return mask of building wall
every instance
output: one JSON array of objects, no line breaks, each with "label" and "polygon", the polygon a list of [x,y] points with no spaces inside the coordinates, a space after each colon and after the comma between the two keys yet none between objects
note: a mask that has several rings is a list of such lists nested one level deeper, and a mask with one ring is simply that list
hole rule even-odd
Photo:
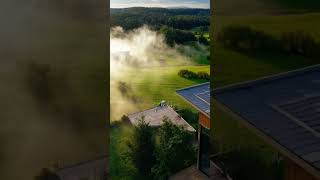
[{"label": "building wall", "polygon": [[295,163],[288,159],[286,159],[285,162],[285,180],[317,180],[317,178],[316,178],[309,173],[304,170],[304,169],[297,165]]},{"label": "building wall", "polygon": [[199,116],[199,121],[202,126],[208,128],[206,129],[210,129],[210,119],[206,116],[204,114],[200,113]]}]

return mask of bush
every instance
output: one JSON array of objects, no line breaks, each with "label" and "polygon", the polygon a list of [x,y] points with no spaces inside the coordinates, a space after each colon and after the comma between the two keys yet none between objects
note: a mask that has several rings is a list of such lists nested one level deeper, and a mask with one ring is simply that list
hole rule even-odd
[{"label": "bush", "polygon": [[210,75],[208,73],[204,72],[200,72],[196,73],[189,70],[188,70],[182,69],[184,70],[180,70],[178,73],[179,76],[187,79],[199,79],[210,80]]},{"label": "bush", "polygon": [[296,32],[287,32],[282,34],[280,38],[283,51],[289,53],[296,54],[308,57],[315,57],[320,54],[318,53],[320,49],[319,44],[317,44],[315,40],[310,34],[303,32],[298,31]]},{"label": "bush", "polygon": [[130,142],[128,142],[129,156],[132,160],[133,163],[140,173],[146,177],[150,177],[151,175],[151,168],[154,166],[155,162],[155,158],[153,154],[155,150],[155,138],[154,133],[152,127],[150,127],[148,123],[145,122],[143,118],[141,120],[140,118],[138,125],[134,127],[134,133]]},{"label": "bush", "polygon": [[217,41],[223,44],[225,47],[248,54],[254,54],[264,52],[288,53],[296,55],[300,55],[305,57],[316,58],[320,56],[320,45],[310,34],[303,32],[299,31],[293,32],[285,32],[280,35],[280,40],[262,31],[258,31],[246,26],[237,26],[233,25],[225,27],[222,31],[218,33],[217,37]]},{"label": "bush", "polygon": [[201,79],[210,80],[210,75],[208,73],[204,72],[198,72],[197,75],[198,79]]},{"label": "bush", "polygon": [[193,135],[181,127],[176,125],[169,121],[165,119],[164,122],[160,128],[159,133],[159,145],[157,146],[157,150],[155,154],[157,158],[157,164],[152,168],[152,172],[155,178],[155,179],[164,180],[168,179],[169,176],[174,173],[193,164],[196,158],[195,154],[195,150],[192,144]]},{"label": "bush", "polygon": [[206,45],[209,45],[209,40],[208,42],[207,38],[205,38],[203,34],[200,34],[199,39],[198,38],[199,43]]},{"label": "bush", "polygon": [[267,34],[261,31],[253,30],[252,28],[245,26],[238,26],[232,25],[234,26],[229,26],[225,27],[222,31],[218,33],[217,38],[217,40],[223,44],[225,46],[232,49],[243,52],[252,54],[261,51],[274,51],[279,49],[279,41],[270,35]]},{"label": "bush", "polygon": [[194,79],[197,78],[197,74],[191,71],[183,69],[184,70],[180,70],[178,73],[178,75],[184,78],[190,79]]},{"label": "bush", "polygon": [[169,46],[173,46],[176,44],[184,44],[189,42],[196,41],[197,40],[195,36],[192,32],[181,30],[175,29],[165,26],[163,26],[160,30],[160,32],[164,34],[166,42]]}]

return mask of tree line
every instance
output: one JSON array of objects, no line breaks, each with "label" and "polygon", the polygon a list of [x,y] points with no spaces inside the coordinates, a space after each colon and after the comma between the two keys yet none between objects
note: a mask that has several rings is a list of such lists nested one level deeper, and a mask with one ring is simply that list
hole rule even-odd
[{"label": "tree line", "polygon": [[217,35],[217,41],[224,45],[225,47],[244,53],[251,55],[254,55],[258,53],[264,52],[283,53],[303,56],[309,58],[315,58],[319,57],[320,53],[320,45],[311,34],[301,31],[285,32],[281,33],[279,38],[276,37],[263,31],[256,30],[252,28],[245,26],[240,26],[232,25],[226,27],[220,32]]},{"label": "tree line", "polygon": [[210,10],[206,9],[177,9],[155,8],[144,8],[135,8],[115,9],[111,9],[111,27],[117,26],[121,26],[126,30],[130,30],[138,28],[144,25],[147,25],[156,29],[160,29],[163,26],[168,26],[177,29],[189,30],[196,27],[203,26],[209,26],[210,22]]}]

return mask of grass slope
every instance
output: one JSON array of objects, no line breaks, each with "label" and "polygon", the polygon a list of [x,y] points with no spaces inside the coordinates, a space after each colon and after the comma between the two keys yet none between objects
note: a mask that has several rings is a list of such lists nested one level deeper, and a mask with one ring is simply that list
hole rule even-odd
[{"label": "grass slope", "polygon": [[[209,73],[210,69],[210,65],[189,65],[187,66],[177,66],[161,67],[143,68],[139,70],[131,70],[123,74],[122,78],[124,82],[128,83],[133,89],[133,94],[137,96],[142,102],[127,111],[122,111],[116,114],[112,114],[111,117],[112,120],[119,119],[122,115],[146,109],[158,104],[162,100],[166,100],[170,104],[179,106],[181,108],[192,108],[176,94],[176,90],[178,89],[205,82],[204,80],[191,80],[183,78],[178,75],[179,70],[183,69],[187,69],[196,72],[200,72],[200,71]],[[123,102],[111,96],[111,107],[118,104]],[[111,84],[111,86],[116,86],[116,84]]]}]

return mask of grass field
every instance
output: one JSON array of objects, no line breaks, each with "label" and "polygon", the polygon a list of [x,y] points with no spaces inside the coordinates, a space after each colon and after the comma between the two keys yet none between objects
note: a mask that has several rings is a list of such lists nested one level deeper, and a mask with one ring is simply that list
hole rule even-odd
[{"label": "grass field", "polygon": [[[119,119],[123,115],[145,109],[153,106],[158,105],[161,100],[166,100],[169,104],[177,106],[181,108],[192,108],[187,103],[183,101],[181,97],[176,94],[176,90],[178,89],[205,82],[204,80],[192,80],[183,78],[178,75],[179,70],[183,69],[187,69],[196,72],[200,72],[200,71],[209,73],[210,69],[209,65],[189,65],[187,66],[172,66],[162,67],[142,68],[138,70],[130,70],[125,73],[123,73],[123,77],[119,78],[121,79],[132,87],[134,96],[135,94],[141,102],[132,107],[128,109],[124,109],[118,113],[111,114],[111,119],[114,120]],[[122,103],[128,103],[111,97],[111,107],[118,106]],[[117,84],[111,84],[111,87],[115,87]]]}]

